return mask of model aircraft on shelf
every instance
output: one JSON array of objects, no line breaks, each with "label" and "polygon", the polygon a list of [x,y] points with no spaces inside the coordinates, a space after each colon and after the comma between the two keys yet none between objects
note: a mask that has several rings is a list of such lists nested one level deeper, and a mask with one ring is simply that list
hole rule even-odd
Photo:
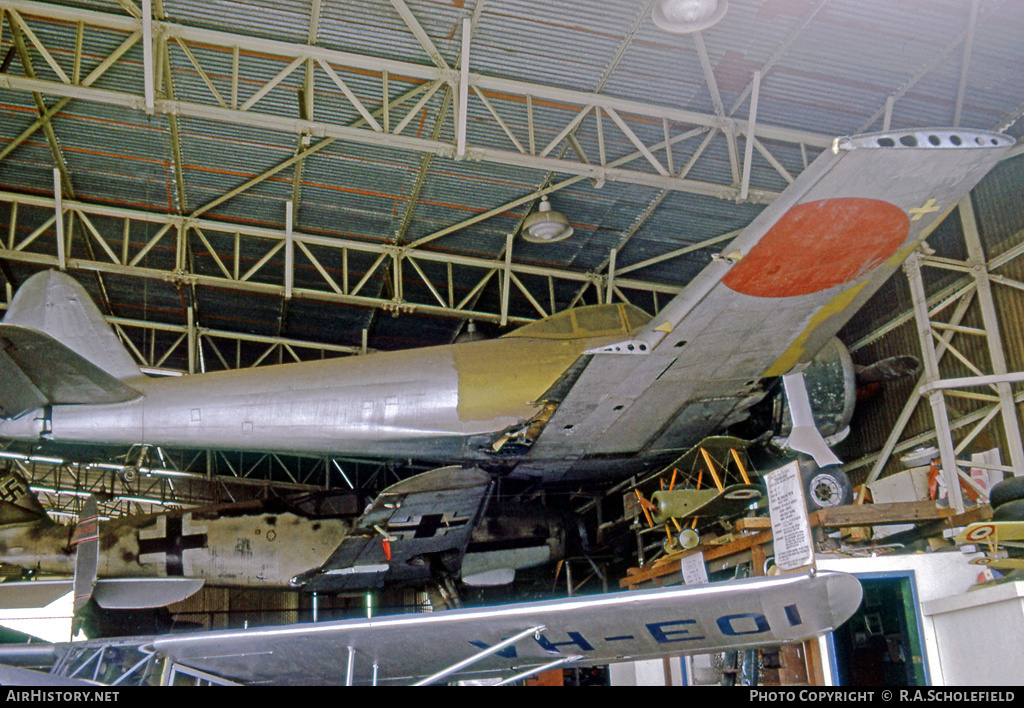
[{"label": "model aircraft on shelf", "polygon": [[988,501],[993,510],[991,519],[969,524],[953,539],[966,553],[968,545],[982,554],[971,559],[970,563],[1005,573],[1024,570],[1024,477],[1011,477],[998,483],[989,490]]},{"label": "model aircraft on shelf", "polygon": [[642,535],[652,535],[662,540],[663,550],[668,553],[696,547],[701,539],[701,530],[713,525],[729,525],[731,521],[752,509],[763,508],[767,505],[767,491],[757,472],[752,467],[744,449],[751,443],[738,438],[719,436],[706,439],[662,470],[630,486],[623,493],[624,518],[640,526]]}]

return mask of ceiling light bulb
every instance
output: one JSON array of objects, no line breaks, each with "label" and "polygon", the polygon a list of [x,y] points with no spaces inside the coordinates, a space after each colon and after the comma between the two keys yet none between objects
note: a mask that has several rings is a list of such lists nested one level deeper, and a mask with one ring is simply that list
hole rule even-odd
[{"label": "ceiling light bulb", "polygon": [[572,235],[573,231],[566,216],[559,212],[552,210],[550,203],[545,195],[542,199],[537,211],[527,217],[523,223],[522,232],[525,240],[536,243],[548,243],[565,239]]},{"label": "ceiling light bulb", "polygon": [[727,0],[659,0],[652,12],[652,19],[657,27],[665,31],[675,33],[690,33],[705,29],[717,23],[724,15],[727,8]]}]

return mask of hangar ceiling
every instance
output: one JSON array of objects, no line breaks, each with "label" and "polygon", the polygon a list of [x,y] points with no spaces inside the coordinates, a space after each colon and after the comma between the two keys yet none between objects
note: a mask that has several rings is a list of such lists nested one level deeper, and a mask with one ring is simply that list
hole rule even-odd
[{"label": "hangar ceiling", "polygon": [[[64,267],[83,281],[140,360],[157,370],[200,371],[363,351],[449,343],[473,325],[491,334],[581,304],[625,300],[653,313],[664,304],[837,136],[892,128],[960,126],[1021,134],[1024,105],[1024,3],[1002,1],[731,0],[721,22],[696,34],[667,34],[650,19],[656,0],[585,0],[569,3],[505,0],[288,0],[268,4],[246,0],[84,0],[77,2],[0,1],[0,269],[7,296],[40,268]],[[570,220],[574,234],[553,244],[522,239],[522,224],[545,197]]]}]

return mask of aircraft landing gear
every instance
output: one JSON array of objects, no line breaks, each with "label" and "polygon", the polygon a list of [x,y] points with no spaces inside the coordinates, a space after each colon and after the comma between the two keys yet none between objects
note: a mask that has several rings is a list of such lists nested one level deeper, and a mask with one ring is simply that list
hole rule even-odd
[{"label": "aircraft landing gear", "polygon": [[846,474],[839,465],[831,465],[824,467],[820,467],[809,458],[801,457],[799,464],[803,489],[808,512],[812,513],[821,509],[851,504],[853,500],[853,491],[851,482]]}]

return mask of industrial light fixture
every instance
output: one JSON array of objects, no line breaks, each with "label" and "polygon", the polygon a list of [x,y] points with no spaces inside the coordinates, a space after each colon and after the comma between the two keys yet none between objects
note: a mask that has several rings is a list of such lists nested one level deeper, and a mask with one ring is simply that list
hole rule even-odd
[{"label": "industrial light fixture", "polygon": [[680,34],[691,33],[709,28],[721,20],[727,9],[727,0],[659,0],[652,11],[652,18],[656,26],[667,32]]},{"label": "industrial light fixture", "polygon": [[565,215],[552,209],[548,198],[544,196],[536,212],[529,215],[523,222],[522,233],[525,240],[535,243],[548,243],[562,240],[572,235],[573,229]]}]

